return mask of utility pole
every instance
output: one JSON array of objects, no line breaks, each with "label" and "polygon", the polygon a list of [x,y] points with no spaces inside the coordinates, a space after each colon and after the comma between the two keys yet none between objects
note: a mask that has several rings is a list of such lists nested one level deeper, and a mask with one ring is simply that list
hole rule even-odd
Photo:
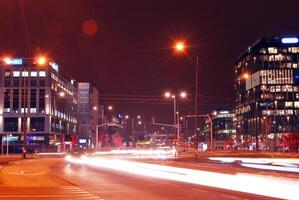
[{"label": "utility pole", "polygon": [[[21,76],[23,77],[23,83],[24,87],[23,88],[24,92],[23,95],[24,93],[23,100],[24,113],[23,126],[23,146],[22,148],[23,158],[26,158],[27,148],[27,85],[25,76]],[[25,68],[23,71],[25,72]]]},{"label": "utility pole", "polygon": [[199,73],[198,75],[199,71],[199,58],[197,53],[196,58],[196,65],[195,80],[196,78],[195,83],[195,126],[194,130],[195,136],[194,148],[196,151],[198,147],[199,137],[199,133],[197,129],[198,129],[198,111],[199,113],[198,108],[198,79]]}]

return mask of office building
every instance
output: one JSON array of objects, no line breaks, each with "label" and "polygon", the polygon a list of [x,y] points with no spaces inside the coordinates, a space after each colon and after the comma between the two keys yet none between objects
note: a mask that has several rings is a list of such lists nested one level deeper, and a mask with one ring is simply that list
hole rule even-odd
[{"label": "office building", "polygon": [[236,63],[235,68],[235,94],[237,129],[237,134],[244,145],[253,148],[276,150],[280,149],[285,150],[291,150],[298,149],[298,142],[290,140],[299,133],[299,95],[298,91],[299,83],[299,46],[298,37],[277,37],[273,38],[261,38],[248,48],[240,57]]},{"label": "office building", "polygon": [[82,82],[78,83],[78,95],[79,93],[78,100],[79,104],[78,105],[78,128],[79,144],[81,148],[94,148],[96,145],[96,130],[97,126],[99,123],[99,94],[97,89],[90,83],[85,83]]},{"label": "office building", "polygon": [[76,139],[77,131],[77,82],[57,64],[49,58],[40,56],[35,58],[5,58],[1,59],[0,78],[0,134],[3,142],[8,139],[10,147],[10,151],[17,153],[22,149],[24,138],[27,145],[27,151],[62,151],[74,147],[77,143]]},{"label": "office building", "polygon": [[[236,136],[236,119],[234,111],[234,109],[226,108],[228,109],[218,109],[208,114],[211,118],[206,118],[204,132],[206,137],[206,141],[210,141],[211,140],[211,136],[210,134],[212,133],[213,139],[213,148],[216,149],[230,149],[236,146],[237,145]],[[211,125],[212,127],[212,131],[211,130]],[[211,122],[212,119],[212,124]]]}]

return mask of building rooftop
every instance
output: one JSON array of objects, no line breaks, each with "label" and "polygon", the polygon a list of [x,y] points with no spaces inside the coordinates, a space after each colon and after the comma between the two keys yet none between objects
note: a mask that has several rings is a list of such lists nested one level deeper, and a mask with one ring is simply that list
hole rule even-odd
[{"label": "building rooftop", "polygon": [[256,41],[245,50],[239,57],[238,61],[242,60],[244,58],[251,53],[256,51],[262,48],[269,47],[286,47],[299,46],[299,36],[282,36],[278,37],[263,37],[259,39]]}]

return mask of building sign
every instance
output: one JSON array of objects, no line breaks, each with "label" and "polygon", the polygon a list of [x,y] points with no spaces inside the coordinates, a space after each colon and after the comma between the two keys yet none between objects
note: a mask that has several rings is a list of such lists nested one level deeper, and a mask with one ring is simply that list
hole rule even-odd
[{"label": "building sign", "polygon": [[11,65],[22,65],[23,64],[22,59],[18,58],[14,58],[16,59],[7,59],[5,60],[6,64]]},{"label": "building sign", "polygon": [[86,143],[86,139],[79,139],[79,143],[81,144],[85,144]]},{"label": "building sign", "polygon": [[299,42],[297,37],[289,37],[287,38],[282,38],[281,42],[285,44],[295,44]]}]

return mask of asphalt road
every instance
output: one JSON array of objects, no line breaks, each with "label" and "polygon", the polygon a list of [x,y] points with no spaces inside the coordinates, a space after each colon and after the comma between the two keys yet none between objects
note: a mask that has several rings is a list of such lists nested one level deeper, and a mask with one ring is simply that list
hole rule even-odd
[{"label": "asphalt road", "polygon": [[224,199],[222,200],[231,199],[271,199],[271,198],[225,190],[214,188],[183,183],[152,178],[136,175],[128,174],[111,170],[97,169],[74,164],[64,164],[60,163],[53,168],[52,169],[59,173],[63,172],[63,178],[75,183],[79,187],[91,193],[106,199],[116,200],[131,199],[158,200],[166,199],[179,200],[194,199],[215,200]]},{"label": "asphalt road", "polygon": [[195,199],[214,200],[224,199],[222,200],[232,199],[236,200],[240,199],[273,199],[273,198],[215,188],[179,182],[141,176],[142,175],[134,175],[112,170],[95,168],[74,164],[67,163],[62,159],[37,159],[22,161],[18,161],[11,165],[2,168],[1,175],[0,199],[96,199],[119,200],[129,199],[156,200],[168,199],[177,200]]}]

